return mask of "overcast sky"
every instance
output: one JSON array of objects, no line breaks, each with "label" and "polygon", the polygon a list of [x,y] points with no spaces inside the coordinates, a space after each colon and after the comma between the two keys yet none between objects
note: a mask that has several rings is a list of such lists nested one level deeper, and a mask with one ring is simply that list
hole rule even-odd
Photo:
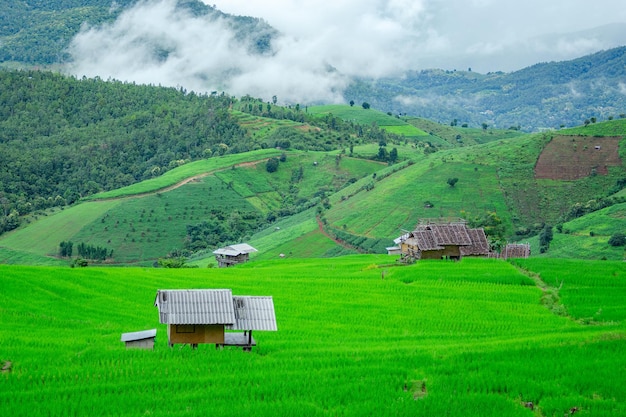
[{"label": "overcast sky", "polygon": [[[398,75],[409,69],[437,68],[465,70],[469,68],[476,72],[513,71],[539,62],[571,59],[604,49],[626,44],[626,8],[621,0],[448,0],[334,0],[327,2],[308,0],[211,0],[204,1],[227,13],[259,17],[280,31],[282,36],[273,42],[274,54],[263,57],[249,53],[248,45],[239,45],[224,22],[193,16],[175,9],[175,0],[143,0],[112,24],[96,27],[85,27],[73,41],[69,51],[74,61],[67,71],[73,74],[182,87],[199,92],[216,90],[239,96],[249,94],[267,100],[276,94],[282,104],[319,101],[342,102],[342,92],[352,75],[374,77]],[[175,51],[166,56],[154,52],[162,50]]]},{"label": "overcast sky", "polygon": [[[543,61],[571,59],[596,51],[626,44],[626,4],[621,0],[347,0],[324,2],[309,0],[210,0],[220,9],[228,13],[261,17],[287,35],[300,39],[302,43],[314,44],[321,48],[318,53],[332,57],[337,67],[344,66],[350,68],[349,61],[359,52],[363,54],[363,59],[356,59],[356,66],[369,61],[371,72],[408,68],[439,68],[450,69],[472,67],[479,72],[516,70]],[[586,30],[621,22],[621,28],[613,27],[611,31],[580,33]]]}]

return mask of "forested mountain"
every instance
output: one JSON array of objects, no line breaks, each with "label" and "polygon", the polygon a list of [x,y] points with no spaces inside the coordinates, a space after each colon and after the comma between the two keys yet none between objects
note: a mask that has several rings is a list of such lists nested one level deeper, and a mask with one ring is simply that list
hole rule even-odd
[{"label": "forested mountain", "polygon": [[[343,92],[346,101],[368,102],[375,108],[388,112],[422,117],[446,124],[455,121],[477,127],[486,125],[504,128],[514,127],[526,131],[575,126],[591,118],[603,120],[624,114],[626,107],[626,46],[563,62],[542,63],[511,73],[500,72],[481,74],[468,69],[450,70],[435,69],[409,72],[398,77],[381,79],[354,79]],[[0,0],[0,66],[10,67],[39,66],[54,67],[68,63],[67,47],[84,24],[94,26],[113,21],[126,9],[135,4],[137,0],[58,0],[52,1]],[[177,7],[195,14],[223,20],[234,33],[235,40],[254,54],[263,54],[269,59],[274,51],[272,43],[280,34],[263,20],[252,17],[231,16],[197,0],[177,0]],[[230,77],[239,71],[237,60],[233,60],[231,69],[224,73],[210,74],[213,81]],[[156,44],[155,53],[170,53]],[[208,91],[216,87],[207,86]]]},{"label": "forested mountain", "polygon": [[355,97],[366,100],[376,107],[388,111],[420,116],[446,124],[455,121],[481,127],[483,123],[501,128],[518,127],[530,131],[545,128],[556,128],[583,124],[585,120],[594,117],[599,120],[622,116],[626,113],[626,47],[620,47],[569,61],[542,63],[511,73],[502,72],[483,74],[467,71],[426,70],[409,72],[403,77],[378,80],[357,80],[345,93],[346,97]]},{"label": "forested mountain", "polygon": [[82,196],[130,184],[159,174],[186,161],[209,155],[221,145],[236,151],[245,151],[245,132],[230,116],[227,110],[231,102],[230,97],[199,95],[174,89],[86,79],[80,80],[42,71],[0,71],[0,190],[5,217],[14,211],[20,214],[47,207],[70,204]]}]

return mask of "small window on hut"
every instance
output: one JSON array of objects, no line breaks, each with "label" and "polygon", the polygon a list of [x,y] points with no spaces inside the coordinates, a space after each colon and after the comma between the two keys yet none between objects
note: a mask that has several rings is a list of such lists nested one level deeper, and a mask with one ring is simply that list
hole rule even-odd
[{"label": "small window on hut", "polygon": [[195,325],[181,324],[183,325],[176,325],[176,333],[195,333]]}]

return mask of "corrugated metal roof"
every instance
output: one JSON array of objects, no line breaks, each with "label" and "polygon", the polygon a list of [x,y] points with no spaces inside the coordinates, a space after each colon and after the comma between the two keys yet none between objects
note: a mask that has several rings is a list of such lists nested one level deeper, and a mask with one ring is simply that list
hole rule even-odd
[{"label": "corrugated metal roof", "polygon": [[251,330],[276,331],[277,329],[273,300],[271,296],[234,296],[233,299],[235,322],[232,326],[227,326],[228,329],[235,330]]},{"label": "corrugated metal roof", "polygon": [[225,289],[200,289],[198,290],[159,290],[156,297],[155,304],[159,308],[160,323],[165,324],[221,324],[230,325],[235,323],[235,317],[233,303],[233,299],[231,290]]},{"label": "corrugated metal roof", "polygon": [[241,243],[243,244],[238,244],[232,245],[217,249],[217,250],[213,251],[214,254],[222,255],[235,256],[242,254],[248,254],[253,252],[257,252],[257,249],[246,243]]},{"label": "corrugated metal roof", "polygon": [[134,341],[141,340],[156,337],[157,329],[151,329],[149,330],[140,331],[136,332],[124,333],[121,336],[121,342]]}]

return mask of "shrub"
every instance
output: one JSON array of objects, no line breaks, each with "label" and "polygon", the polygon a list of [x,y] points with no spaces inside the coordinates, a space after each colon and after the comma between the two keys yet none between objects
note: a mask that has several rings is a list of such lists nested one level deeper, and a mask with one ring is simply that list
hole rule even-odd
[{"label": "shrub", "polygon": [[267,172],[272,173],[277,171],[278,169],[279,163],[279,159],[275,157],[269,158],[266,164],[266,168]]},{"label": "shrub", "polygon": [[616,247],[620,246],[624,246],[626,243],[626,236],[625,234],[620,232],[616,232],[609,238],[608,243],[612,246]]}]

